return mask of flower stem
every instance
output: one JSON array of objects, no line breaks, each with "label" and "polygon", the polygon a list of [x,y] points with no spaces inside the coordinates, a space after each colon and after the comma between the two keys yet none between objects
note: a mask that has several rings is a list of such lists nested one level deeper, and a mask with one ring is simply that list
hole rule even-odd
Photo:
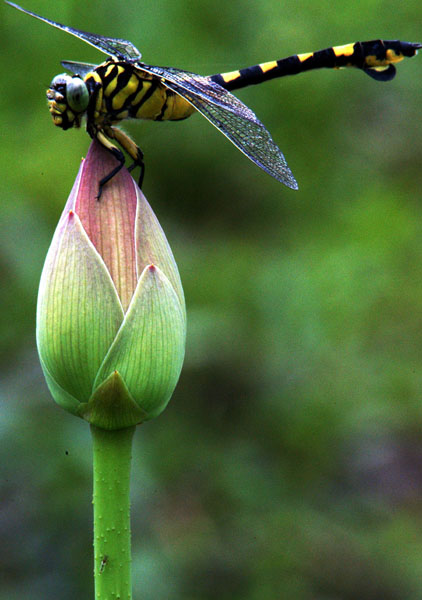
[{"label": "flower stem", "polygon": [[135,427],[110,431],[91,426],[93,441],[94,482],[93,487],[94,522],[94,564],[95,600],[132,600],[131,570],[130,507],[130,474],[132,441]]}]

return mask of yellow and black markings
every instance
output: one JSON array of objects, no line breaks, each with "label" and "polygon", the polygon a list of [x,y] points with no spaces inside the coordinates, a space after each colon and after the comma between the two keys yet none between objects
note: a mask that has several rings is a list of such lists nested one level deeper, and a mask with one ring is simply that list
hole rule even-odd
[{"label": "yellow and black markings", "polygon": [[300,73],[311,70],[322,68],[331,68],[336,69],[348,67],[357,67],[376,79],[385,81],[393,78],[395,74],[394,64],[406,57],[414,56],[421,45],[406,42],[374,40],[367,42],[359,42],[336,46],[317,51],[294,55],[280,60],[263,63],[235,71],[212,76],[212,80],[231,91],[236,90],[254,84],[258,84],[271,79]]}]

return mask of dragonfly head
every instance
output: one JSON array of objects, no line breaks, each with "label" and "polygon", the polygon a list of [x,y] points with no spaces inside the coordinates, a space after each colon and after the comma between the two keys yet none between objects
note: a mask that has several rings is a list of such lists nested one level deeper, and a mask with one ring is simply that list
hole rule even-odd
[{"label": "dragonfly head", "polygon": [[77,76],[72,76],[65,73],[55,76],[47,92],[48,107],[55,125],[60,127],[65,130],[74,127],[80,127],[81,119],[87,108],[89,103],[89,92],[84,80]]}]

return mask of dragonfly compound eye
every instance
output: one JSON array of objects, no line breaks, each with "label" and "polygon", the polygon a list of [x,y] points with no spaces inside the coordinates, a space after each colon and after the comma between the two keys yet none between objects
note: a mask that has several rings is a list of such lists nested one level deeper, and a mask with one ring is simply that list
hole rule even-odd
[{"label": "dragonfly compound eye", "polygon": [[66,90],[67,86],[73,77],[65,73],[63,73],[54,77],[50,85],[49,92],[52,91],[56,96],[58,100],[60,94],[63,100],[66,95]]},{"label": "dragonfly compound eye", "polygon": [[84,81],[76,76],[71,78],[67,83],[66,88],[66,98],[71,109],[78,113],[83,112],[87,109],[89,101],[89,93],[86,85]]},{"label": "dragonfly compound eye", "polygon": [[89,93],[83,80],[78,77],[73,77],[65,73],[55,76],[47,92],[48,105],[54,124],[66,130],[72,127],[80,127],[81,115],[87,107],[89,99]]}]

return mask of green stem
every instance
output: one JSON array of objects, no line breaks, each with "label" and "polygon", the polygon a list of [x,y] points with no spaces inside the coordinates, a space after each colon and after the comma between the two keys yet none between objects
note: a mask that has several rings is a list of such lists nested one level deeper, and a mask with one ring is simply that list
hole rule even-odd
[{"label": "green stem", "polygon": [[93,489],[94,521],[94,564],[95,600],[132,600],[131,570],[130,507],[130,474],[132,441],[135,427],[110,431],[91,426],[93,441],[94,482]]}]

